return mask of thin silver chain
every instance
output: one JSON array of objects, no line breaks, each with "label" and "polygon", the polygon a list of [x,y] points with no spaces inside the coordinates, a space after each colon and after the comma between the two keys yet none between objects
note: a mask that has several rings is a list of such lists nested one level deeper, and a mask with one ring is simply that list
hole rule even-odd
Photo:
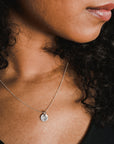
[{"label": "thin silver chain", "polygon": [[16,96],[15,95],[2,81],[1,79],[0,82],[12,96],[16,98],[16,99],[27,107],[35,111],[40,112],[42,113],[47,112],[47,111],[52,104],[54,100],[57,95],[60,88],[63,82],[65,74],[67,70],[69,62],[68,64],[68,61],[65,67],[65,70],[64,70],[62,78],[58,87],[56,91],[54,96],[45,110],[46,111],[40,111],[32,107],[24,102],[19,98]]}]

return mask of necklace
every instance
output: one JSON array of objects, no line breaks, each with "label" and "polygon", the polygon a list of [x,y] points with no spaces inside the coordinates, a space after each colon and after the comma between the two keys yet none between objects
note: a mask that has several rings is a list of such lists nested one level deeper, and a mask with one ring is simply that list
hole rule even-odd
[{"label": "necklace", "polygon": [[40,118],[40,120],[44,122],[48,120],[48,116],[47,111],[52,104],[54,100],[57,95],[60,88],[63,82],[65,74],[67,70],[68,66],[69,63],[67,63],[64,70],[62,78],[58,87],[54,96],[47,107],[44,111],[40,111],[32,107],[26,103],[21,100],[21,99],[16,96],[15,95],[4,83],[0,80],[0,82],[4,87],[4,89],[5,87],[7,91],[15,98],[20,102],[26,106],[27,107],[37,112],[40,112],[41,113]]}]

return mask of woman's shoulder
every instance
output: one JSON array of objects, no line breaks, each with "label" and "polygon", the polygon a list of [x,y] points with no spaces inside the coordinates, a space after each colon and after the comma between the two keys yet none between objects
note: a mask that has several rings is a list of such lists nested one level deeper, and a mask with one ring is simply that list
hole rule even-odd
[{"label": "woman's shoulder", "polygon": [[110,125],[106,125],[103,127],[102,127],[99,125],[95,124],[94,120],[93,119],[86,134],[84,138],[81,143],[82,144],[114,144],[114,127]]}]

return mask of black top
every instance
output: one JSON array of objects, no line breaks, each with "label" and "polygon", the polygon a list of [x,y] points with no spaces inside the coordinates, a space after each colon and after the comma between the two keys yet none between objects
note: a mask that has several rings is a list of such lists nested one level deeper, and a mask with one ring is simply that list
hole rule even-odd
[{"label": "black top", "polygon": [[95,124],[94,120],[92,120],[87,132],[80,144],[114,144],[114,128],[111,126],[107,125],[103,127],[99,126]]},{"label": "black top", "polygon": [[1,141],[0,139],[0,144],[5,144]]},{"label": "black top", "polygon": [[[103,128],[99,126],[94,123],[94,120],[92,120],[90,125],[88,129],[86,134],[80,144],[114,144],[114,128],[111,128],[113,127],[106,125],[108,126],[103,127]],[[1,141],[0,142],[0,143],[1,144],[6,144]]]}]

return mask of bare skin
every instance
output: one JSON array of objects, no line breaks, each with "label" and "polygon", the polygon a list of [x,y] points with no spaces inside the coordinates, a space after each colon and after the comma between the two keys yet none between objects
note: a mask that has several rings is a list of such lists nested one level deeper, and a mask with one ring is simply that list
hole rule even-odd
[{"label": "bare skin", "polygon": [[[76,33],[80,34],[83,32],[79,32],[77,27],[74,35],[74,29],[70,29],[76,25],[72,20],[73,25],[65,25],[66,27],[61,27],[61,23],[57,23],[62,20],[62,13],[60,13],[60,20],[57,16],[58,21],[55,24],[52,17],[52,13],[47,8],[47,18],[43,17],[43,12],[45,8],[41,7],[42,6],[42,2],[38,0],[35,0],[33,4],[31,0],[29,0],[22,5],[27,13],[27,5],[25,4],[32,5],[35,11],[35,4],[40,4],[38,5],[41,9],[40,8],[38,12],[34,11],[36,15],[40,13],[40,18],[44,18],[47,23],[49,20],[49,27],[45,27],[41,25],[41,23],[36,22],[34,17],[34,23],[31,23],[29,18],[25,19],[22,14],[11,11],[10,16],[11,21],[18,24],[20,28],[20,32],[17,38],[16,44],[13,48],[9,50],[9,66],[5,70],[1,70],[0,75],[0,79],[3,80],[9,89],[13,91],[15,95],[31,106],[40,110],[44,110],[49,103],[57,88],[62,77],[63,69],[64,71],[65,62],[58,57],[48,54],[42,50],[42,47],[46,46],[47,44],[52,46],[54,41],[55,34],[59,34],[59,35],[74,41],[81,42],[87,42],[95,39],[98,35],[102,26],[104,23],[93,17],[87,14],[84,10],[84,5],[81,7],[83,1],[86,7],[92,5],[92,0],[87,1],[83,0],[79,3],[80,11],[78,8],[76,17],[79,19],[83,16],[87,16],[89,20],[86,24],[90,26],[88,30],[84,29],[88,26],[83,27],[83,21],[79,21],[78,23],[81,27],[80,28],[84,33],[82,35],[78,35],[78,38]],[[80,89],[75,85],[73,81],[73,77],[66,73],[64,81],[60,90],[52,106],[48,109],[49,120],[46,122],[41,122],[39,118],[40,114],[28,108],[13,97],[0,85],[0,127],[0,139],[4,141],[7,144],[49,144],[79,144],[83,138],[87,131],[91,121],[91,116],[87,113],[83,107],[80,102],[75,103],[75,100],[79,99],[82,93]],[[74,15],[70,15],[74,12],[70,10],[73,5],[69,8],[69,0],[67,0],[66,3],[66,8],[64,13],[69,10],[71,12],[66,16],[73,20]],[[49,0],[49,9],[55,5],[54,1]],[[62,2],[65,2],[65,1],[59,0],[58,6],[62,7]],[[96,0],[93,4],[94,5],[100,4],[100,0]],[[44,6],[48,6],[45,0],[44,0]],[[83,11],[81,17],[77,16]],[[102,4],[108,2],[102,0]],[[53,17],[59,13],[56,14],[53,10],[54,14]],[[52,26],[52,31],[48,28]],[[54,29],[59,30],[54,33]],[[58,9],[60,7],[55,7]],[[32,16],[31,8],[30,10]],[[66,17],[63,18],[66,20]]]},{"label": "bare skin", "polygon": [[[32,143],[37,144],[49,144],[53,142],[55,144],[71,143],[74,144],[79,142],[85,134],[91,120],[91,116],[84,111],[80,104],[74,102],[81,95],[81,91],[77,88],[73,82],[71,77],[66,73],[64,81],[60,91],[53,104],[48,111],[49,119],[47,122],[41,122],[39,118],[41,113],[38,113],[29,109],[21,103],[19,102],[6,91],[1,84],[0,89],[1,92],[0,97],[0,124],[1,122],[0,131],[0,139],[9,144],[14,144],[12,143],[18,144],[22,143],[23,144],[28,144]],[[19,34],[18,40],[15,46],[15,49],[12,48],[12,51],[10,51],[9,64],[8,69],[1,71],[1,78],[5,83],[9,89],[13,91],[17,97],[21,98],[26,103],[39,110],[44,110],[49,103],[57,88],[62,77],[63,72],[65,63],[57,57],[54,57],[45,53],[41,51],[41,46],[44,45],[45,41],[51,41],[52,37],[48,35],[40,33],[35,33],[35,31],[31,31],[33,36],[38,39],[30,39],[26,35],[28,29],[21,27],[25,31]]]}]

